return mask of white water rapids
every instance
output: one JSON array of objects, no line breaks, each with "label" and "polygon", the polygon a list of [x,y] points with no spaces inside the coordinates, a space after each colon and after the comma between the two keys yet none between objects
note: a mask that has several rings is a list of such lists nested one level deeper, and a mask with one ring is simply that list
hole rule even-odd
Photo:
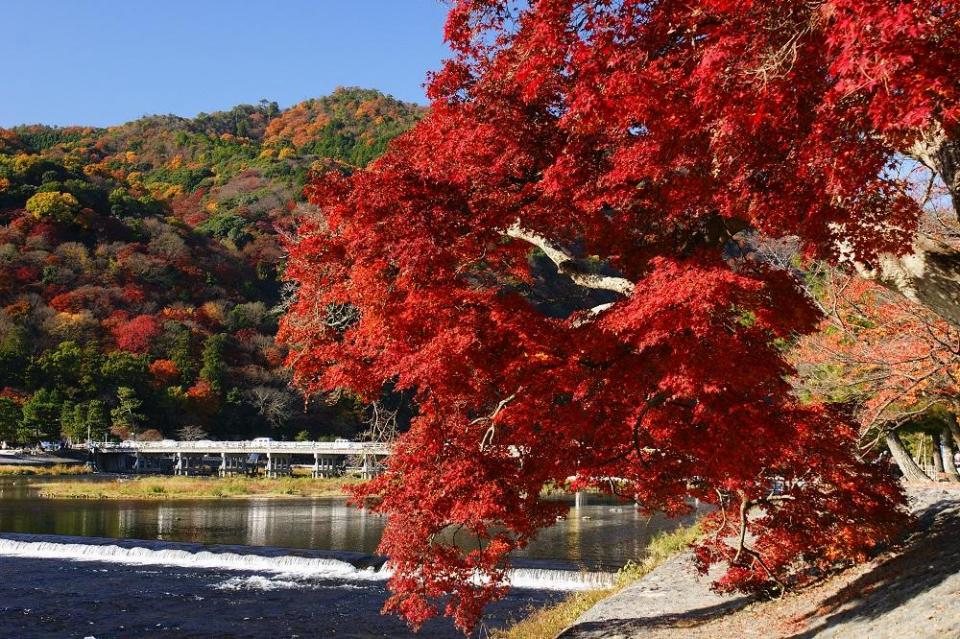
[{"label": "white water rapids", "polygon": [[[359,567],[343,559],[277,554],[273,555],[233,552],[214,552],[203,550],[177,548],[175,544],[159,544],[145,541],[143,545],[100,543],[77,543],[74,538],[56,538],[44,539],[37,536],[18,538],[0,537],[0,556],[108,563],[143,566],[164,566],[263,573],[270,576],[261,575],[231,578],[217,586],[223,589],[253,589],[266,590],[309,587],[309,580],[334,580],[346,582],[384,581],[390,577],[389,567]],[[609,587],[614,577],[607,573],[531,568],[514,568],[508,572],[508,582],[512,587],[540,590],[578,591]]]}]

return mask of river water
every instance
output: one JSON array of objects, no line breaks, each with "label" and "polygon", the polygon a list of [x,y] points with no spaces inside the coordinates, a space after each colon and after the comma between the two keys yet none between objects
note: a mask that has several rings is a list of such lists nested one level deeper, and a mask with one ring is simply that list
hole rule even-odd
[{"label": "river water", "polygon": [[[349,506],[339,498],[194,500],[182,501],[47,500],[37,497],[35,480],[0,479],[0,638],[243,637],[461,637],[447,620],[431,621],[415,636],[396,619],[377,614],[386,598],[387,569],[374,553],[385,521],[381,517]],[[627,560],[640,558],[651,535],[675,527],[678,522],[640,515],[633,507],[590,495],[585,505],[572,509],[566,518],[540,533],[534,543],[516,555],[510,596],[491,608],[484,622],[488,627],[498,627],[532,607],[563,597],[565,591],[600,586]]]}]

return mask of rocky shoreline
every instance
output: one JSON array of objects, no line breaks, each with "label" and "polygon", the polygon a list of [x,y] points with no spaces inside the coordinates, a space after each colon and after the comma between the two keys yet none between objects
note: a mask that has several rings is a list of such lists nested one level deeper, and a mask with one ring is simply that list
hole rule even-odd
[{"label": "rocky shoreline", "polygon": [[917,529],[901,548],[881,554],[869,563],[849,569],[820,584],[773,601],[755,601],[743,596],[719,595],[709,590],[710,578],[698,578],[689,552],[676,556],[634,584],[590,609],[557,638],[562,639],[875,639],[942,639],[960,637],[960,486],[941,484],[908,487],[912,510],[918,515]]}]

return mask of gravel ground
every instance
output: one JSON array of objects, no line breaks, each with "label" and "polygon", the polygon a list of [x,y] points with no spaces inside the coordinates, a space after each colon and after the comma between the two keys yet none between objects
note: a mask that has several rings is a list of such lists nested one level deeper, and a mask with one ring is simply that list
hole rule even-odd
[{"label": "gravel ground", "polygon": [[24,454],[14,453],[10,451],[0,451],[0,465],[44,466],[62,464],[81,464],[83,462],[75,458],[69,457],[63,457],[52,453],[34,454]]},{"label": "gravel ground", "polygon": [[709,590],[710,578],[698,579],[688,553],[673,558],[641,580],[586,612],[573,626],[559,636],[563,639],[870,639],[960,639],[960,487],[941,484],[933,487],[909,487],[912,507],[918,516],[918,530],[902,549],[879,556],[871,562],[846,571],[818,585],[773,601],[753,602],[744,597],[720,596]]}]

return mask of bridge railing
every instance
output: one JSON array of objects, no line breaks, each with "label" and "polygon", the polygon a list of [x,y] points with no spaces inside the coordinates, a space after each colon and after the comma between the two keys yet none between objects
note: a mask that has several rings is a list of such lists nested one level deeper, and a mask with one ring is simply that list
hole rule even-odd
[{"label": "bridge railing", "polygon": [[227,450],[231,451],[244,450],[256,451],[297,452],[307,453],[319,450],[328,451],[341,451],[346,454],[355,453],[382,454],[390,448],[388,444],[373,442],[357,442],[353,441],[339,442],[312,441],[308,442],[295,442],[275,441],[265,442],[243,441],[138,441],[108,442],[79,445],[80,448],[96,448],[103,451],[133,452],[168,451],[182,450],[187,451],[207,450],[211,452]]}]

